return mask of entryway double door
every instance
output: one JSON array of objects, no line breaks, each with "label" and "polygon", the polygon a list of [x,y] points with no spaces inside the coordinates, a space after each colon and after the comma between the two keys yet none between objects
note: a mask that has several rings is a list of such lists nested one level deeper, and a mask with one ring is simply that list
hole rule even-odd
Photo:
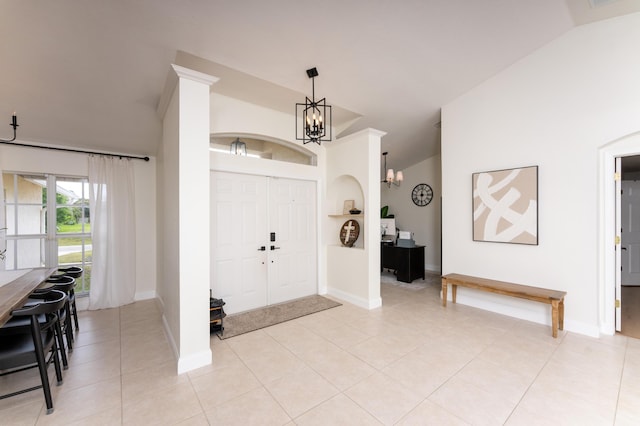
[{"label": "entryway double door", "polygon": [[223,172],[211,172],[210,180],[211,202],[211,287],[214,297],[224,299],[226,313],[240,312],[310,295],[317,294],[316,217],[316,183],[309,181]]}]

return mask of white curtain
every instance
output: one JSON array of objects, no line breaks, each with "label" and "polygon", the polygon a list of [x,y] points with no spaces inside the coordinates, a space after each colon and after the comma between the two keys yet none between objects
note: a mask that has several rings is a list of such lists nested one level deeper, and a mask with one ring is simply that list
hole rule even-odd
[{"label": "white curtain", "polygon": [[135,246],[134,172],[131,160],[102,156],[89,156],[89,185],[92,245],[92,265],[89,309],[97,309],[117,307],[134,302],[136,269]]}]

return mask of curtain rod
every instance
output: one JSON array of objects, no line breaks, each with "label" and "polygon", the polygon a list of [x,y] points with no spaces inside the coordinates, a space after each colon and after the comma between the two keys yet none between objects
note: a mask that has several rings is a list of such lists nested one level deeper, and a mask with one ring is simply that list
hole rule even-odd
[{"label": "curtain rod", "polygon": [[1,144],[13,145],[13,146],[45,149],[61,151],[70,152],[89,154],[100,155],[115,157],[132,159],[143,160],[148,162],[151,159],[147,156],[143,157],[109,153],[97,152],[65,148],[44,146],[11,142],[9,141],[0,141]]}]

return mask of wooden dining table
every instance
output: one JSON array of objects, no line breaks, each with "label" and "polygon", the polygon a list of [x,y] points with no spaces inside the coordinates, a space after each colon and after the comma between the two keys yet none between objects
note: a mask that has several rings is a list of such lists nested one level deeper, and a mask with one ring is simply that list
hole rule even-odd
[{"label": "wooden dining table", "polygon": [[11,317],[12,311],[23,306],[30,294],[48,278],[57,271],[57,268],[36,268],[28,270],[23,274],[19,274],[21,270],[13,271],[0,271],[0,277],[2,277],[2,273],[9,277],[10,281],[0,286],[0,327],[6,323]]}]

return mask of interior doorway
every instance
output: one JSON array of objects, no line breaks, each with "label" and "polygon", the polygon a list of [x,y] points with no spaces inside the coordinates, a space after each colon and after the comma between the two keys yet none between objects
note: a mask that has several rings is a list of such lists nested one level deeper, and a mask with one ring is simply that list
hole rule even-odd
[{"label": "interior doorway", "polygon": [[620,191],[616,191],[617,196],[616,204],[619,208],[619,230],[621,238],[619,246],[619,263],[620,277],[617,283],[617,298],[620,302],[619,314],[616,318],[616,328],[621,334],[632,337],[640,338],[640,156],[619,157]]},{"label": "interior doorway", "polygon": [[317,270],[316,183],[310,181],[235,173],[212,171],[210,176],[211,206],[211,287],[214,297],[226,300],[225,311],[229,313],[241,312],[307,296],[318,293]]}]

